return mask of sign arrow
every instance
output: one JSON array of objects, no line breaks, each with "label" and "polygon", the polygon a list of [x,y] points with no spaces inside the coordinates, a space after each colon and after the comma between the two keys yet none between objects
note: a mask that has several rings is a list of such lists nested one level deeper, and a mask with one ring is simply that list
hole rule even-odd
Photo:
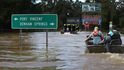
[{"label": "sign arrow", "polygon": [[15,21],[19,19],[18,18],[14,18]]},{"label": "sign arrow", "polygon": [[54,23],[50,23],[51,26],[54,26]]}]

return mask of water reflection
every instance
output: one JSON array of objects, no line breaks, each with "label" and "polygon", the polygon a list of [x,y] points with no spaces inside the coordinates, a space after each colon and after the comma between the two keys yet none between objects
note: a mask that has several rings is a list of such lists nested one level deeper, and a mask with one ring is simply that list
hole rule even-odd
[{"label": "water reflection", "polygon": [[8,67],[9,68],[4,67],[6,68],[2,67],[1,70],[56,70],[56,66],[51,66],[53,67],[49,67],[37,68],[10,68]]},{"label": "water reflection", "polygon": [[[85,53],[85,45],[84,40],[87,34],[89,34],[89,32],[80,32],[79,34],[75,35],[71,34],[65,35],[64,34],[62,35],[58,32],[49,32],[49,47],[48,51],[46,51],[45,34],[47,33],[43,32],[35,32],[31,33],[23,33],[22,40],[22,47],[19,47],[19,38],[18,33],[0,34],[0,69],[5,70],[27,70],[107,70],[105,69],[114,70],[123,70],[124,60],[124,55],[122,54],[103,53],[95,54],[96,53],[88,54],[90,53]],[[124,36],[122,36],[122,40],[124,40]]]}]

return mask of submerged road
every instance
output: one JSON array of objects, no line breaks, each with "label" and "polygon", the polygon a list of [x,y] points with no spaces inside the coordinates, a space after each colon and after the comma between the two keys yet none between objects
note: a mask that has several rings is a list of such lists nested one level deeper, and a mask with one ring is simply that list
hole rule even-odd
[{"label": "submerged road", "polygon": [[[22,46],[19,46],[19,37],[18,33],[8,33],[0,34],[0,70],[108,70],[123,70],[124,68],[124,54],[112,53],[85,53],[86,48],[85,46],[85,42],[84,42],[86,35],[87,35],[91,32],[80,32],[77,34],[61,34],[58,32],[49,32],[49,40],[48,51],[46,51],[46,41],[45,32],[33,32],[31,33],[23,33],[22,40]],[[122,35],[123,45],[124,43],[124,35]]]}]

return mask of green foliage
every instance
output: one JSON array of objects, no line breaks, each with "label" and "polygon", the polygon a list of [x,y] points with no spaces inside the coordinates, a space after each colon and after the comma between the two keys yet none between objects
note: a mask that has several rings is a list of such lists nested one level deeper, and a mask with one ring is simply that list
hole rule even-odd
[{"label": "green foliage", "polygon": [[87,3],[91,2],[89,1],[91,0],[86,0]]},{"label": "green foliage", "polygon": [[19,14],[24,13],[28,13],[28,10],[29,12],[31,8],[31,4],[30,0],[1,0],[0,3],[0,11],[1,9],[0,14],[0,18],[2,27],[0,29],[11,29],[11,21],[10,23],[11,19],[11,14],[16,14],[21,13]]},{"label": "green foliage", "polygon": [[[62,23],[66,23],[66,18],[69,17],[80,17],[82,13],[82,7],[81,9],[82,4],[83,3],[78,0],[75,1],[77,2],[74,2],[71,0],[70,1],[62,0],[57,1],[53,2],[50,0],[42,0],[42,3],[36,4],[34,4],[30,1],[32,0],[0,0],[0,27],[1,25],[0,29],[7,28],[5,29],[9,28],[10,29],[11,22],[10,24],[11,18],[11,14],[19,14],[24,13],[22,14],[27,13],[29,14],[34,13],[32,14],[38,13],[36,14],[45,13],[54,13],[59,15],[59,27],[63,26],[62,25]],[[102,5],[102,11],[101,11],[103,28],[108,28],[108,24],[111,19],[115,25],[119,26],[123,23],[123,19],[122,19],[124,16],[123,17],[124,11],[123,13],[124,9],[124,5],[123,7],[124,0],[120,0],[120,2],[118,4],[114,1],[116,0],[92,0],[95,2],[101,3]],[[86,2],[90,2],[90,0],[86,0]],[[121,22],[120,23],[120,24],[117,23]],[[48,1],[47,3],[45,2]],[[117,6],[120,5],[119,7]],[[120,19],[121,17],[121,21]]]},{"label": "green foliage", "polygon": [[116,0],[96,0],[94,1],[102,4],[102,9],[101,13],[103,21],[103,28],[107,29],[106,28],[108,29],[109,23],[111,21],[112,21],[114,25],[119,26],[118,24],[119,20],[119,17],[117,13],[117,8],[116,10],[117,5],[115,1]]}]

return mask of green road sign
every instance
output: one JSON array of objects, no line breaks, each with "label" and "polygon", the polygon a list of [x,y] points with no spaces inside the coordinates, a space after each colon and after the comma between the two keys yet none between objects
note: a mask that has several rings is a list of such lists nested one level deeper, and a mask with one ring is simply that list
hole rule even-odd
[{"label": "green road sign", "polygon": [[58,16],[55,14],[12,14],[11,19],[11,25],[12,29],[57,29],[58,25]]}]

